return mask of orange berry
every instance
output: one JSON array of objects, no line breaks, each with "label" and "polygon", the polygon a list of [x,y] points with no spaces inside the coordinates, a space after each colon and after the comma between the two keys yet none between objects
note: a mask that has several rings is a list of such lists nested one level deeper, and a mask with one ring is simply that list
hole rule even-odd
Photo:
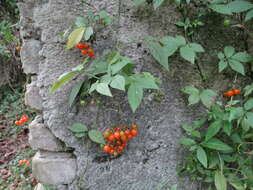
[{"label": "orange berry", "polygon": [[234,89],[232,90],[234,95],[238,95],[242,92],[238,89]]},{"label": "orange berry", "polygon": [[22,165],[24,162],[24,160],[19,160],[19,165]]},{"label": "orange berry", "polygon": [[128,140],[126,135],[122,136],[121,137],[122,142],[127,142],[127,140]]},{"label": "orange berry", "polygon": [[25,162],[27,166],[30,166],[30,162],[26,160],[26,162]]},{"label": "orange berry", "polygon": [[137,136],[138,135],[138,131],[135,129],[133,129],[130,131],[132,136]]},{"label": "orange berry", "polygon": [[20,125],[21,124],[20,119],[19,121],[15,121],[15,123],[16,125]]},{"label": "orange berry", "polygon": [[109,145],[105,145],[103,149],[105,153],[106,151],[108,154],[111,150],[111,149]]},{"label": "orange berry", "polygon": [[108,141],[113,142],[115,138],[114,135],[110,135],[108,138]]},{"label": "orange berry", "polygon": [[120,139],[120,137],[121,137],[119,132],[117,130],[114,134],[114,136],[116,139]]},{"label": "orange berry", "polygon": [[133,138],[132,134],[128,134],[130,135],[127,135],[127,139],[129,140]]},{"label": "orange berry", "polygon": [[92,105],[96,104],[96,102],[92,100],[90,103]]},{"label": "orange berry", "polygon": [[17,50],[15,51],[20,51],[21,49],[20,45],[19,47],[18,45],[15,49]]},{"label": "orange berry", "polygon": [[234,96],[234,92],[231,90],[227,92],[228,97],[230,97]]},{"label": "orange berry", "polygon": [[75,45],[76,48],[81,49],[85,49],[89,48],[89,45],[88,45],[84,43],[79,43]]}]

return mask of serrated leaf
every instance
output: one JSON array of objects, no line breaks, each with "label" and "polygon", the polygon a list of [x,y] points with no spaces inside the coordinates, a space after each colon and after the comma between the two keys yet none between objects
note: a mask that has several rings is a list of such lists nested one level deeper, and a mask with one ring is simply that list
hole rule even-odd
[{"label": "serrated leaf", "polygon": [[93,28],[92,27],[88,27],[85,31],[84,37],[87,42],[93,34]]},{"label": "serrated leaf", "polygon": [[108,85],[108,83],[99,83],[98,85],[97,83],[96,90],[97,92],[103,95],[109,96],[112,97],[112,95],[110,89]]},{"label": "serrated leaf", "polygon": [[88,135],[90,139],[91,140],[96,143],[103,144],[105,144],[105,141],[103,136],[101,132],[97,130],[90,130],[88,133]]},{"label": "serrated leaf", "polygon": [[200,94],[200,98],[202,102],[205,106],[209,108],[215,101],[215,97],[217,96],[217,93],[209,89],[205,90],[203,90]]},{"label": "serrated leaf", "polygon": [[248,62],[252,61],[252,56],[249,54],[244,52],[241,52],[237,53],[231,57],[233,59],[240,62]]},{"label": "serrated leaf", "polygon": [[220,60],[219,65],[219,72],[222,72],[226,67],[227,69],[228,63],[226,61],[222,60]]},{"label": "serrated leaf", "polygon": [[205,137],[205,141],[208,141],[209,140],[217,134],[220,130],[222,125],[222,121],[218,120],[215,121],[208,127],[207,132]]},{"label": "serrated leaf", "polygon": [[180,48],[180,53],[181,57],[193,64],[194,64],[195,60],[195,57],[196,55],[194,50],[188,46],[185,46]]},{"label": "serrated leaf", "polygon": [[199,146],[197,150],[197,158],[202,165],[206,168],[207,168],[208,161],[207,160],[207,156],[205,150],[201,147]]},{"label": "serrated leaf", "polygon": [[213,4],[208,6],[210,7],[208,8],[210,8],[214,11],[219,13],[228,15],[232,15],[232,12],[229,6],[227,5]]},{"label": "serrated leaf", "polygon": [[230,46],[226,46],[224,49],[224,53],[227,58],[230,58],[233,54],[234,56],[235,51],[234,47]]},{"label": "serrated leaf", "polygon": [[143,96],[143,89],[136,84],[137,83],[133,83],[129,86],[128,93],[128,100],[131,108],[134,113],[140,104],[142,100]]},{"label": "serrated leaf", "polygon": [[214,178],[215,186],[217,190],[227,190],[227,182],[225,177],[221,171],[216,171],[215,174]]},{"label": "serrated leaf", "polygon": [[50,93],[53,93],[54,92],[68,82],[76,76],[77,75],[73,72],[67,72],[69,73],[65,73],[61,75],[58,79],[53,85],[50,90]]},{"label": "serrated leaf", "polygon": [[124,77],[120,75],[115,75],[117,76],[114,76],[110,84],[111,87],[117,89],[124,91],[125,91],[125,79]]},{"label": "serrated leaf", "polygon": [[179,141],[182,145],[189,146],[196,144],[196,142],[192,139],[184,137],[182,138],[180,138]]},{"label": "serrated leaf", "polygon": [[235,60],[231,59],[229,61],[229,65],[231,68],[233,70],[243,75],[245,75],[245,72],[243,64]]},{"label": "serrated leaf", "polygon": [[248,11],[245,17],[245,20],[246,22],[252,19],[253,17],[253,9],[249,11]]},{"label": "serrated leaf", "polygon": [[87,126],[83,124],[79,123],[75,123],[70,127],[68,129],[75,133],[84,133],[88,131]]},{"label": "serrated leaf", "polygon": [[228,5],[230,9],[233,13],[240,13],[248,10],[252,8],[253,8],[253,4],[247,1],[241,0],[235,0],[237,1],[230,2]]},{"label": "serrated leaf", "polygon": [[204,48],[199,44],[195,43],[190,43],[189,45],[191,49],[192,49],[196,52],[205,52]]},{"label": "serrated leaf", "polygon": [[252,109],[253,109],[253,98],[250,98],[244,105],[244,109],[248,111]]},{"label": "serrated leaf", "polygon": [[79,43],[81,40],[83,36],[85,31],[85,27],[81,27],[77,29],[76,29],[70,33],[69,38],[68,36],[67,49],[72,49],[70,48],[74,47],[74,45]]},{"label": "serrated leaf", "polygon": [[225,151],[233,151],[233,148],[232,148],[228,145],[216,138],[213,138],[209,140],[209,141],[201,143],[204,147],[214,150]]},{"label": "serrated leaf", "polygon": [[163,0],[153,0],[153,5],[155,10],[156,9],[160,6],[161,6],[161,4],[165,1]]}]

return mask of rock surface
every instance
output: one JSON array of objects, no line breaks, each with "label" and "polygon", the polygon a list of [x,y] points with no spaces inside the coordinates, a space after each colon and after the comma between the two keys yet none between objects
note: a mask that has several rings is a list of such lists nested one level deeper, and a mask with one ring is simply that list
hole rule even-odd
[{"label": "rock surface", "polygon": [[[102,103],[98,105],[92,105],[76,108],[70,108],[67,104],[69,92],[75,81],[68,84],[53,94],[48,93],[52,85],[60,75],[81,62],[83,58],[77,50],[65,51],[65,40],[58,34],[66,29],[73,23],[76,16],[85,14],[88,10],[93,9],[83,2],[74,0],[30,0],[20,4],[22,29],[22,36],[26,39],[35,39],[41,41],[40,60],[38,67],[37,80],[32,81],[36,84],[36,93],[26,100],[28,101],[37,94],[41,99],[38,104],[34,103],[42,111],[44,123],[56,137],[65,143],[67,147],[72,148],[77,161],[76,176],[73,180],[74,171],[70,168],[72,177],[62,177],[57,172],[55,177],[49,172],[56,172],[61,167],[69,167],[64,165],[63,161],[58,161],[54,158],[55,162],[41,156],[39,153],[34,159],[34,172],[36,177],[47,184],[67,184],[67,190],[153,190],[157,189],[166,190],[173,184],[179,184],[179,190],[196,190],[196,187],[184,179],[180,179],[175,171],[182,158],[182,154],[178,140],[181,136],[180,124],[192,122],[197,116],[202,108],[195,106],[188,108],[186,99],[180,94],[180,89],[189,84],[202,87],[202,80],[196,67],[175,56],[171,61],[171,72],[165,72],[151,57],[143,40],[145,36],[162,37],[168,35],[174,36],[182,32],[175,27],[174,23],[182,19],[174,6],[166,3],[158,11],[154,11],[151,6],[146,4],[136,8],[131,5],[132,0],[94,0],[90,2],[99,10],[105,10],[114,16],[114,24],[96,35],[96,40],[93,45],[98,57],[105,49],[109,50],[117,44],[121,44],[123,54],[130,56],[136,63],[136,72],[149,71],[162,81],[161,90],[164,95],[160,104],[152,100],[154,93],[146,93],[144,100],[134,115],[129,108],[126,96],[118,93],[112,98],[103,98]],[[130,143],[122,156],[112,159],[100,150],[99,146],[92,144],[87,140],[81,140],[75,137],[67,128],[75,122],[83,122],[90,128],[104,129],[115,125],[136,123],[140,129],[139,136]],[[218,40],[209,45],[208,52],[218,48]],[[221,86],[229,82],[219,78],[215,79],[212,78],[213,82],[218,81]],[[209,65],[212,71],[216,70],[216,65]],[[33,23],[28,23],[25,19],[31,19]],[[216,59],[212,56],[204,60]],[[219,33],[213,33],[219,39]],[[29,55],[29,48],[25,50]],[[120,104],[121,111],[117,110]],[[74,165],[72,160],[70,165]]]},{"label": "rock surface", "polygon": [[66,184],[71,183],[74,179],[76,175],[76,159],[72,157],[72,154],[66,153],[61,153],[38,151],[40,152],[37,152],[32,161],[32,166],[33,174],[40,183],[45,184],[55,185]]}]

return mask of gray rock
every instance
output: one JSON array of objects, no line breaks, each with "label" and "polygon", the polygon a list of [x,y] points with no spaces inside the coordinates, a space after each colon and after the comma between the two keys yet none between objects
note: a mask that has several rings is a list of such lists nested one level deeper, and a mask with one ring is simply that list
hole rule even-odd
[{"label": "gray rock", "polygon": [[39,151],[40,152],[37,152],[32,161],[32,166],[33,176],[40,182],[44,184],[57,185],[66,184],[71,183],[74,179],[76,175],[76,168],[77,170],[76,159],[69,153],[63,153]]},{"label": "gray rock", "polygon": [[32,83],[27,85],[26,87],[25,100],[25,104],[29,106],[33,109],[40,110],[42,110],[42,102],[43,104],[40,94],[39,89],[36,85],[36,82],[32,82]]},{"label": "gray rock", "polygon": [[21,57],[22,65],[23,69],[26,74],[30,74],[28,73],[34,74],[38,73],[39,69],[39,63],[40,59],[39,52],[41,48],[41,43],[40,41],[31,39],[32,40],[25,40],[23,41],[23,45],[21,51]]},{"label": "gray rock", "polygon": [[63,145],[50,131],[45,125],[45,124],[39,122],[38,119],[35,119],[29,126],[29,143],[32,148],[32,149],[37,150],[57,151],[62,151],[64,150],[64,146]]}]

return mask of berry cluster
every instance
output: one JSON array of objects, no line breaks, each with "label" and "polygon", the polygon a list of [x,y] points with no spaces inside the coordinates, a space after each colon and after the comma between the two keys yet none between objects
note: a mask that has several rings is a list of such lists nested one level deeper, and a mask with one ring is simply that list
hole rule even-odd
[{"label": "berry cluster", "polygon": [[24,165],[25,164],[27,166],[31,165],[29,164],[31,163],[27,160],[19,160],[19,165]]},{"label": "berry cluster", "polygon": [[79,49],[80,49],[83,55],[88,55],[90,57],[94,57],[95,55],[94,50],[91,48],[90,48],[88,44],[83,43],[79,43],[74,46]]},{"label": "berry cluster", "polygon": [[16,121],[15,122],[16,125],[20,125],[28,121],[30,119],[25,115],[23,115],[20,120]]},{"label": "berry cluster", "polygon": [[223,95],[226,97],[231,97],[235,95],[238,95],[242,92],[238,89],[234,89],[232,90],[226,91]]},{"label": "berry cluster", "polygon": [[126,143],[134,137],[138,135],[138,130],[136,125],[134,123],[130,128],[123,126],[119,126],[115,128],[111,129],[106,129],[106,130],[103,134],[103,135],[107,142],[107,144],[102,147],[104,152],[105,152],[111,155],[116,156],[122,153],[122,152],[126,146]]}]

